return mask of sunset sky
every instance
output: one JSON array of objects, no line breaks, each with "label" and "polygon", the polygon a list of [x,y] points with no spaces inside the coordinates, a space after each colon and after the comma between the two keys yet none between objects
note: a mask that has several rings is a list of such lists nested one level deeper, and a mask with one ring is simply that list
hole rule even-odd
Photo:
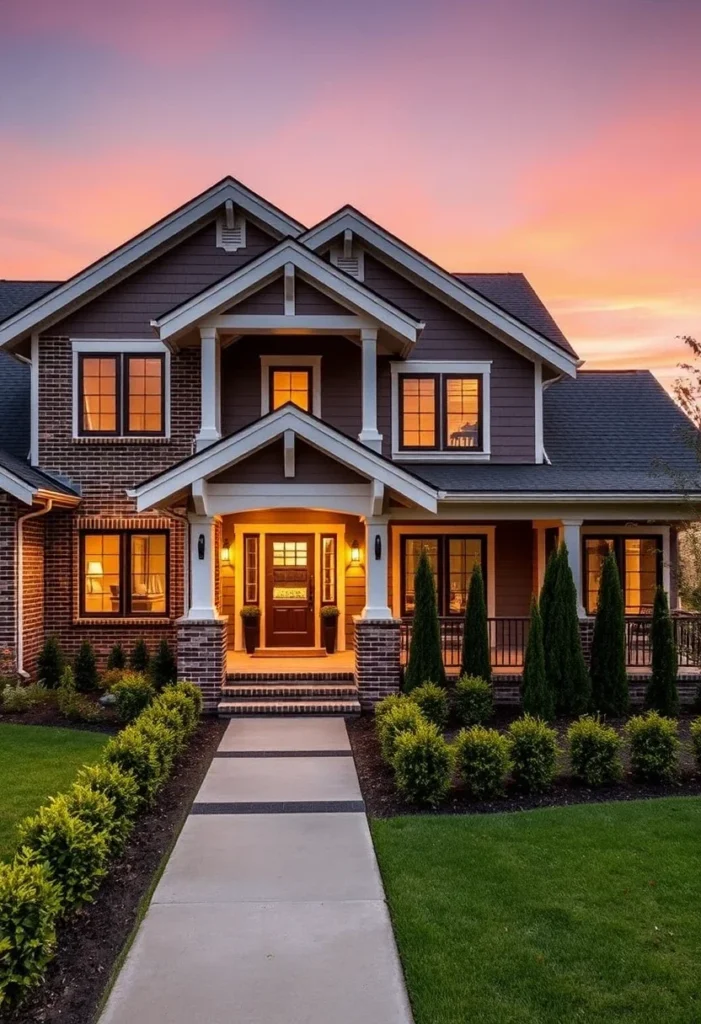
[{"label": "sunset sky", "polygon": [[66,277],[229,173],[309,225],[349,201],[452,271],[523,270],[591,367],[649,366],[669,385],[682,350],[675,336],[701,332],[701,0],[249,0],[0,0],[0,278],[50,279]]}]

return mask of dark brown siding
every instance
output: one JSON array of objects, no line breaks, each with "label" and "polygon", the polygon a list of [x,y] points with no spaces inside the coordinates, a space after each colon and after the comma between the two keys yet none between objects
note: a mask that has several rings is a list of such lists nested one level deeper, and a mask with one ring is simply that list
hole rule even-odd
[{"label": "dark brown siding", "polygon": [[[491,360],[491,449],[493,462],[533,462],[535,441],[534,378],[533,364],[436,300],[378,261],[365,255],[365,284],[407,312],[424,321],[426,326],[412,354],[411,359],[460,360]],[[384,435],[384,453],[390,452],[390,389],[389,360],[380,359],[378,393],[378,418],[380,432]]]},{"label": "dark brown siding", "polygon": [[357,437],[361,427],[361,357],[359,347],[344,337],[262,337],[249,336],[241,339],[223,352],[221,371],[222,430],[224,434],[233,433],[261,417],[261,355],[289,356],[292,364],[296,355],[321,355],[321,415],[326,422],[347,435]]},{"label": "dark brown siding", "polygon": [[[367,483],[367,480],[346,466],[327,456],[304,442],[297,440],[295,448],[295,477],[287,482],[296,483],[323,484],[327,483],[340,484],[346,483],[350,484]],[[212,483],[285,483],[283,459],[283,440],[279,439],[246,459],[230,467],[217,476],[212,478]]]},{"label": "dark brown siding", "polygon": [[52,336],[101,338],[148,338],[155,337],[149,322],[203,290],[275,244],[274,239],[249,222],[247,226],[247,247],[231,254],[216,246],[216,226],[214,221],[83,307],[50,330]]},{"label": "dark brown siding", "polygon": [[226,310],[226,314],[255,315],[282,315],[284,311],[284,301],[283,278],[279,277],[230,308]]},{"label": "dark brown siding", "polygon": [[533,586],[533,553],[532,526],[530,522],[512,522],[497,525],[495,533],[495,610],[497,616],[525,616],[529,614],[530,603]]}]

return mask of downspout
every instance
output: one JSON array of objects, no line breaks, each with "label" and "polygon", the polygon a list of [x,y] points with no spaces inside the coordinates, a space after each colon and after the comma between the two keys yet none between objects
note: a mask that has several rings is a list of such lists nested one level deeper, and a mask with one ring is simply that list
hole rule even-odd
[{"label": "downspout", "polygon": [[50,512],[53,506],[53,500],[49,498],[45,500],[43,507],[37,510],[29,512],[18,518],[17,523],[17,583],[16,606],[16,649],[17,671],[18,675],[25,679],[29,679],[29,674],[24,670],[23,661],[23,613],[24,609],[23,586],[24,558],[23,542],[24,538],[24,523],[31,519],[40,517]]}]

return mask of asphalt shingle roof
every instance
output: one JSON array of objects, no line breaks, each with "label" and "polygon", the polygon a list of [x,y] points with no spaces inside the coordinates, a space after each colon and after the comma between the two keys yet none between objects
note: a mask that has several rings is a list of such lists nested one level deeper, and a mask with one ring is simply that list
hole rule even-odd
[{"label": "asphalt shingle roof", "polygon": [[62,282],[22,281],[10,281],[0,278],[0,323],[54,289]]}]

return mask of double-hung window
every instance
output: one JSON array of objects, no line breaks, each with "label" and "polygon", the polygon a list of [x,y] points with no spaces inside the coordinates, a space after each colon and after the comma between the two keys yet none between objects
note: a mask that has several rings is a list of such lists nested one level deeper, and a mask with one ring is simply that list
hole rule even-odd
[{"label": "double-hung window", "polygon": [[629,615],[651,614],[657,586],[662,583],[662,537],[657,535],[635,536],[601,536],[585,536],[584,547],[585,601],[587,614],[594,615],[597,609],[599,585],[604,559],[613,550],[618,565],[624,597],[625,613]]},{"label": "double-hung window", "polygon": [[109,531],[101,532],[85,531],[80,536],[80,571],[81,591],[80,616],[121,617],[164,616],[168,614],[169,569],[168,534],[162,531]]},{"label": "double-hung window", "polygon": [[163,436],[165,432],[165,355],[145,353],[82,353],[78,353],[78,393],[77,426],[79,436]]},{"label": "double-hung window", "polygon": [[426,455],[430,458],[449,453],[464,457],[489,455],[488,389],[489,383],[489,370],[460,370],[459,364],[446,364],[445,372],[434,370],[440,364],[432,364],[432,372],[418,371],[422,364],[417,364],[417,372],[408,364],[395,368],[393,375],[395,422],[393,454],[398,457]]}]

